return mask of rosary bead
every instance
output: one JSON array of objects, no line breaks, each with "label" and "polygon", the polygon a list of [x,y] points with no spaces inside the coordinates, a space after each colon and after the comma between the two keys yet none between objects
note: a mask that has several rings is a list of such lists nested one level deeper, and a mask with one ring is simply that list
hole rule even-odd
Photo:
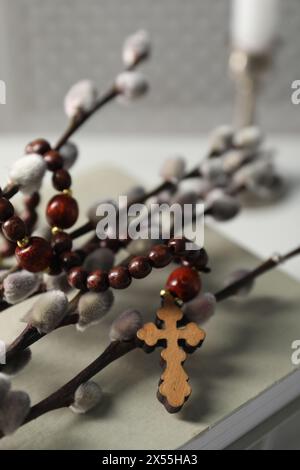
[{"label": "rosary bead", "polygon": [[24,201],[24,203],[27,209],[32,210],[33,210],[39,205],[40,201],[40,196],[38,192],[35,192],[30,195],[25,196]]},{"label": "rosary bead", "polygon": [[31,237],[28,242],[27,246],[17,246],[15,252],[17,260],[22,267],[28,271],[33,272],[40,272],[45,270],[49,266],[52,256],[52,250],[50,244],[45,240],[39,237]]},{"label": "rosary bead", "polygon": [[148,275],[149,275],[152,269],[152,267],[150,263],[146,257],[142,256],[136,256],[129,262],[128,269],[130,273],[133,278],[140,279],[144,278]]},{"label": "rosary bead", "polygon": [[25,148],[25,153],[28,154],[36,153],[42,155],[49,151],[51,148],[49,143],[44,139],[37,139],[33,141],[27,144],[27,145]]},{"label": "rosary bead", "polygon": [[155,245],[151,250],[148,257],[152,266],[156,268],[161,268],[166,266],[171,262],[172,258],[172,256],[168,247],[164,245]]},{"label": "rosary bead", "polygon": [[59,169],[63,168],[63,160],[59,153],[60,152],[58,152],[54,150],[50,150],[44,154],[44,159],[47,165],[48,170],[53,171],[59,170]]},{"label": "rosary bead", "polygon": [[53,250],[56,254],[60,254],[66,251],[70,251],[72,248],[72,244],[73,244],[71,236],[67,233],[62,231],[58,231],[53,237],[51,243]]},{"label": "rosary bead", "polygon": [[208,262],[208,256],[206,251],[203,247],[199,250],[194,250],[187,252],[187,253],[182,260],[182,265],[187,266],[194,267],[199,270],[203,269],[207,266]]},{"label": "rosary bead", "polygon": [[206,268],[208,264],[209,260],[208,254],[204,248],[200,248],[198,256],[194,265],[196,269],[200,270]]},{"label": "rosary bead", "polygon": [[26,229],[25,224],[21,218],[17,216],[13,216],[5,222],[2,227],[2,230],[5,237],[9,240],[15,242],[24,238],[26,234]]},{"label": "rosary bead", "polygon": [[54,172],[52,179],[53,185],[58,191],[62,191],[71,187],[72,181],[71,177],[68,171],[64,169],[59,169]]},{"label": "rosary bead", "polygon": [[127,268],[123,266],[120,266],[113,268],[110,270],[108,275],[110,286],[115,289],[124,289],[128,287],[131,283],[131,277],[129,272]]},{"label": "rosary bead", "polygon": [[166,289],[184,302],[191,301],[200,291],[202,286],[201,279],[197,271],[189,267],[181,267],[174,270],[170,275],[167,281]]},{"label": "rosary bead", "polygon": [[55,196],[50,200],[48,204],[46,213],[49,224],[53,227],[66,228],[70,228],[77,220],[79,212],[78,205],[76,200],[70,196],[65,194],[60,194]]},{"label": "rosary bead", "polygon": [[52,276],[56,276],[60,274],[61,274],[62,270],[60,260],[58,257],[58,256],[53,255],[47,270],[47,274],[51,275]]},{"label": "rosary bead", "polygon": [[72,268],[75,267],[80,266],[81,262],[81,260],[78,254],[72,251],[66,251],[60,255],[61,267],[62,267],[64,271],[68,271]]},{"label": "rosary bead", "polygon": [[168,241],[168,246],[170,250],[173,254],[180,255],[184,254],[185,252],[185,250],[186,240],[182,238],[173,238]]},{"label": "rosary bead", "polygon": [[3,197],[1,197],[0,200],[0,223],[2,223],[4,222],[14,215],[14,208],[10,201]]},{"label": "rosary bead", "polygon": [[87,278],[87,287],[90,291],[97,292],[101,292],[106,291],[109,287],[109,283],[108,276],[107,272],[100,270],[95,270],[90,273]]},{"label": "rosary bead", "polygon": [[68,281],[71,287],[73,287],[80,290],[86,290],[86,282],[88,274],[87,271],[80,267],[74,267],[69,271],[68,276]]}]

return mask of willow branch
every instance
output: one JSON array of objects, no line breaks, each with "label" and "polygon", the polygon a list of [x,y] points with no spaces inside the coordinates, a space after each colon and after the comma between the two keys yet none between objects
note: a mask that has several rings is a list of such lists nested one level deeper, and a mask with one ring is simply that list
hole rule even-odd
[{"label": "willow branch", "polygon": [[[92,378],[110,364],[119,358],[125,355],[137,347],[137,341],[133,340],[128,342],[114,342],[110,344],[100,356],[66,384],[50,395],[32,407],[23,425],[53,410],[70,406],[73,402],[75,392],[79,386]],[[215,294],[217,301],[220,302],[234,295],[237,291],[248,283],[285,262],[299,255],[300,255],[300,247],[288,252],[284,255],[275,255],[259,265],[238,281],[232,283],[228,286]]]},{"label": "willow branch", "polygon": [[[178,186],[178,183],[168,182],[170,181],[164,181],[154,188],[140,197],[132,201],[131,205],[136,204],[142,204],[151,198],[159,194],[164,191],[170,191],[175,192]],[[88,233],[95,229],[95,227],[92,223],[88,221],[80,227],[70,233],[71,238],[75,239]],[[201,174],[198,167],[186,173],[180,181],[181,181],[195,177],[200,177]]]},{"label": "willow branch", "polygon": [[238,280],[232,283],[215,293],[216,300],[219,302],[224,300],[230,297],[235,295],[239,290],[253,281],[260,276],[266,273],[282,264],[295,257],[300,255],[300,246],[282,255],[278,254],[274,255],[259,265],[254,269]]},{"label": "willow branch", "polygon": [[114,86],[106,92],[96,103],[92,109],[88,112],[84,113],[80,113],[77,118],[72,121],[69,126],[58,141],[54,147],[54,150],[59,150],[69,139],[90,117],[107,104],[113,100],[117,97],[119,93]]},{"label": "willow branch", "polygon": [[[89,112],[85,113],[81,113],[74,119],[70,122],[67,128],[63,133],[59,139],[54,147],[54,150],[59,150],[78,129],[91,117],[99,110],[107,104],[112,101],[117,97],[119,93],[114,85],[109,88],[107,92],[102,95],[97,101],[93,108]],[[2,193],[5,198],[10,199],[19,192],[19,186],[13,183],[9,183],[3,190]],[[148,56],[141,56],[135,63],[125,69],[125,70],[130,71],[134,70],[137,66],[148,58]]]},{"label": "willow branch", "polygon": [[89,380],[110,364],[131,351],[137,347],[135,341],[122,342],[116,341],[110,344],[100,356],[71,380],[52,394],[32,407],[24,423],[25,424],[52,410],[70,406],[74,400],[74,395],[78,387]]}]

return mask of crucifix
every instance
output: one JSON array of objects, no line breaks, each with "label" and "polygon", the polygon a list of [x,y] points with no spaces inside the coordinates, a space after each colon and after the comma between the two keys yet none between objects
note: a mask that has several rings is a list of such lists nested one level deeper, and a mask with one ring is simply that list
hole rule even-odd
[{"label": "crucifix", "polygon": [[178,412],[182,407],[191,394],[191,388],[188,382],[189,378],[184,369],[183,365],[188,353],[194,352],[196,348],[201,346],[205,338],[205,332],[194,323],[188,323],[182,326],[177,324],[183,319],[183,313],[177,301],[171,293],[162,291],[162,306],[157,312],[157,324],[151,323],[145,324],[137,333],[137,337],[141,342],[146,352],[152,352],[156,346],[164,347],[161,354],[164,370],[161,376],[157,395],[159,400],[163,403],[168,412],[173,413]]}]

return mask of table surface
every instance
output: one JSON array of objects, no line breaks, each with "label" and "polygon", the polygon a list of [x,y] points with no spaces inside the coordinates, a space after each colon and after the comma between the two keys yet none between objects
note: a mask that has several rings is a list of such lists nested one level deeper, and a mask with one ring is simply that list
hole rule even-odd
[{"label": "table surface", "polygon": [[[194,446],[191,442],[200,433],[211,429],[275,384],[279,384],[288,375],[298,373],[291,361],[291,343],[298,338],[300,329],[299,312],[299,283],[275,269],[260,279],[251,295],[242,301],[231,299],[218,305],[216,315],[204,326],[207,336],[201,349],[188,357],[185,365],[193,391],[192,395],[179,414],[169,415],[156,398],[157,385],[161,371],[158,350],[148,356],[138,349],[111,365],[94,378],[104,389],[104,403],[85,416],[76,416],[68,410],[56,410],[23,427],[15,434],[0,442],[0,449],[88,449],[130,449],[134,448],[151,449],[174,449],[185,445]],[[134,282],[126,291],[115,291],[115,304],[109,314],[97,325],[82,333],[76,331],[74,326],[61,329],[48,335],[32,347],[33,357],[28,366],[13,378],[13,389],[23,389],[28,392],[33,403],[37,403],[69,380],[98,356],[108,344],[108,331],[114,318],[128,308],[139,309],[145,321],[152,321],[160,302],[159,293],[172,267],[161,270],[156,270],[147,279]],[[247,252],[210,229],[206,229],[206,247],[210,255],[211,274],[203,276],[203,291],[215,292],[222,287],[228,273],[243,266],[253,268],[259,261]],[[101,162],[92,169],[80,170],[74,181],[74,191],[84,207],[98,196],[103,197],[109,192],[114,198],[119,191],[125,191],[134,181],[117,170],[104,170]],[[16,305],[0,314],[1,339],[9,343],[25,326],[20,320],[36,299],[28,299],[25,304]],[[238,420],[238,435],[233,438],[231,432],[237,429],[232,425],[228,434],[226,426],[215,428],[222,448],[257,424],[256,413],[252,412]],[[270,398],[267,403],[260,401],[259,417],[262,421],[279,408]],[[299,381],[291,399],[300,394]],[[49,188],[43,202],[47,201],[51,190]],[[83,223],[82,213],[78,224]]]},{"label": "table surface", "polygon": [[[283,199],[275,204],[244,208],[241,214],[232,221],[224,223],[209,222],[225,235],[259,257],[267,257],[275,252],[284,252],[298,245],[300,238],[300,225],[298,221],[300,201],[300,159],[299,155],[300,139],[293,135],[276,136],[269,136],[266,140],[266,146],[275,150],[278,168],[288,183],[288,193]],[[125,172],[143,184],[150,188],[159,182],[159,169],[163,159],[174,154],[186,156],[189,168],[200,162],[207,150],[207,138],[203,136],[153,135],[124,136],[112,135],[95,136],[87,134],[83,128],[75,140],[80,147],[81,155],[73,173],[80,175],[81,171],[96,163],[108,164]],[[1,137],[0,146],[2,168],[0,174],[1,182],[5,182],[11,163],[22,154],[25,143],[31,140],[32,136],[18,134]],[[296,258],[281,268],[295,278],[300,279],[300,261]],[[48,136],[50,140],[55,141],[56,136]]]}]

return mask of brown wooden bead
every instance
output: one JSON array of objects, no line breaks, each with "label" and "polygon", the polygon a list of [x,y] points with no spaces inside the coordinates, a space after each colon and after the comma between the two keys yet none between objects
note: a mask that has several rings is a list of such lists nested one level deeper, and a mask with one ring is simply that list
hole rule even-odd
[{"label": "brown wooden bead", "polygon": [[17,216],[13,216],[5,222],[2,227],[2,230],[5,237],[9,240],[15,242],[24,238],[26,234],[26,229],[25,224],[21,218]]},{"label": "brown wooden bead", "polygon": [[65,194],[60,194],[55,196],[50,200],[48,204],[46,213],[48,221],[51,226],[55,226],[61,228],[70,228],[77,220],[79,212],[78,205],[76,200],[70,196]]},{"label": "brown wooden bead", "polygon": [[44,159],[47,165],[48,170],[53,171],[55,171],[61,169],[63,166],[63,159],[57,151],[53,150],[50,150],[44,154]]},{"label": "brown wooden bead", "polygon": [[199,251],[197,259],[194,265],[196,269],[201,270],[207,267],[209,260],[208,254],[204,248],[203,248],[199,250]]},{"label": "brown wooden bead", "polygon": [[40,139],[36,139],[28,144],[27,145],[25,148],[25,153],[27,154],[36,153],[42,155],[51,149],[50,144],[44,139],[38,138]]},{"label": "brown wooden bead", "polygon": [[80,290],[86,290],[86,282],[88,274],[87,271],[80,267],[74,267],[69,271],[68,276],[68,281],[71,287],[73,287]]},{"label": "brown wooden bead", "polygon": [[106,291],[109,287],[108,273],[104,271],[100,270],[95,270],[90,273],[87,278],[87,287],[90,291],[97,292],[101,292]]},{"label": "brown wooden bead", "polygon": [[151,250],[148,257],[152,266],[156,268],[161,268],[166,266],[170,263],[172,259],[172,255],[168,247],[164,245],[155,245]]},{"label": "brown wooden bead", "polygon": [[13,206],[7,198],[1,197],[0,200],[0,223],[2,223],[4,222],[14,215],[14,208]]},{"label": "brown wooden bead", "polygon": [[144,278],[148,275],[149,275],[152,269],[152,267],[147,257],[141,256],[136,256],[130,261],[128,265],[128,269],[130,273],[133,278],[140,279]]},{"label": "brown wooden bead", "polygon": [[61,254],[60,257],[61,266],[64,271],[68,271],[72,268],[75,267],[80,266],[81,262],[81,260],[78,254],[72,251],[68,251]]},{"label": "brown wooden bead", "polygon": [[167,290],[180,299],[185,302],[192,300],[196,295],[200,292],[202,285],[201,279],[197,271],[189,267],[181,267],[174,270],[170,275],[167,281],[166,288]]},{"label": "brown wooden bead", "polygon": [[67,233],[62,231],[58,231],[53,237],[51,241],[51,243],[54,253],[59,254],[60,254],[66,251],[70,251],[72,248],[72,244],[73,244],[71,236]]},{"label": "brown wooden bead", "polygon": [[52,250],[50,245],[47,241],[42,238],[38,237],[31,237],[28,244],[24,247],[17,246],[15,252],[16,257],[18,261],[22,268],[27,270],[31,272],[40,272],[45,270],[49,266],[52,256]]},{"label": "brown wooden bead", "polygon": [[203,248],[199,250],[192,250],[186,253],[186,254],[182,260],[182,264],[185,266],[189,266],[194,267],[199,270],[200,270],[206,267],[208,263],[208,256],[206,250]]},{"label": "brown wooden bead", "polygon": [[124,289],[128,287],[131,283],[131,276],[127,268],[123,266],[117,266],[119,267],[112,268],[109,272],[108,277],[111,288],[112,287],[115,289]]},{"label": "brown wooden bead", "polygon": [[25,207],[30,210],[30,211],[35,209],[39,204],[40,202],[40,196],[38,192],[34,192],[33,194],[26,196],[25,195],[24,201]]},{"label": "brown wooden bead", "polygon": [[47,270],[47,272],[50,275],[56,276],[54,275],[59,275],[62,271],[60,260],[58,256],[57,255],[53,255]]},{"label": "brown wooden bead", "polygon": [[182,238],[173,238],[168,241],[168,246],[170,250],[173,254],[180,255],[184,254],[185,252],[185,250],[186,240]]},{"label": "brown wooden bead", "polygon": [[59,191],[63,191],[64,189],[68,189],[71,187],[72,181],[70,174],[67,170],[63,169],[59,169],[54,172],[52,179],[53,186]]}]

